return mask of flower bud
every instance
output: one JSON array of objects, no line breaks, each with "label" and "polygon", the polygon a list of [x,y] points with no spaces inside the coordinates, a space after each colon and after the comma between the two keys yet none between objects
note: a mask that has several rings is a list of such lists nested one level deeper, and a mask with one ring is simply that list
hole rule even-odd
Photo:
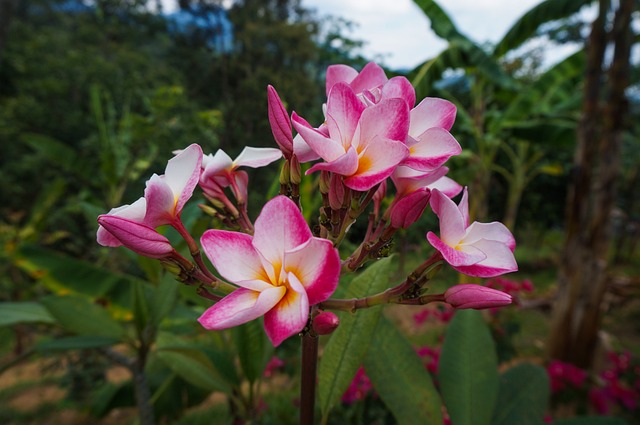
[{"label": "flower bud", "polygon": [[330,179],[329,202],[332,210],[339,210],[343,206],[345,195],[345,187],[342,180],[342,176],[332,173]]},{"label": "flower bud", "polygon": [[411,193],[395,202],[392,204],[390,214],[391,223],[394,228],[407,228],[412,224],[419,219],[429,202],[430,196],[430,189],[424,188]]},{"label": "flower bud", "polygon": [[317,315],[313,318],[312,323],[313,330],[319,335],[326,335],[331,333],[338,327],[339,323],[339,319],[337,315],[332,312],[326,311],[322,311]]},{"label": "flower bud", "polygon": [[283,163],[282,168],[280,174],[279,181],[280,185],[289,185],[291,180],[290,171],[290,162],[288,159]]},{"label": "flower bud", "polygon": [[173,248],[167,238],[161,235],[154,229],[144,224],[118,216],[110,215],[100,215],[98,218],[98,223],[124,246],[133,251],[143,256],[159,259],[167,256],[173,252]]},{"label": "flower bud", "polygon": [[294,153],[291,157],[290,164],[290,177],[291,183],[295,185],[299,185],[301,182],[301,170],[300,163],[296,155]]},{"label": "flower bud", "polygon": [[324,194],[328,194],[330,190],[330,173],[327,171],[321,171],[319,182],[319,188],[321,193]]},{"label": "flower bud", "polygon": [[460,309],[482,309],[506,306],[512,303],[513,299],[509,294],[497,290],[474,284],[461,284],[449,288],[444,294],[445,301],[455,308]]},{"label": "flower bud", "polygon": [[289,159],[293,152],[293,140],[291,122],[284,106],[275,89],[270,84],[267,89],[268,93],[268,117],[273,136],[276,142],[282,151],[285,158]]}]

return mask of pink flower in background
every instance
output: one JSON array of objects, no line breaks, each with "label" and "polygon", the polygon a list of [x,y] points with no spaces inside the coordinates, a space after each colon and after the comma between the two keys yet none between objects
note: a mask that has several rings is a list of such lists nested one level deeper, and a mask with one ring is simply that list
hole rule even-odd
[{"label": "pink flower in background", "polygon": [[238,203],[245,203],[247,198],[248,174],[244,171],[239,171],[238,167],[246,167],[255,168],[265,166],[281,158],[283,153],[278,149],[272,148],[261,148],[245,147],[235,160],[234,160],[222,150],[218,150],[214,156],[210,154],[204,157],[202,161],[202,173],[199,178],[200,186],[207,195],[213,198],[220,197],[226,187],[230,187]]},{"label": "pink flower in background", "polygon": [[498,222],[488,223],[481,223],[475,222],[469,225],[467,192],[465,187],[459,206],[438,190],[433,190],[430,203],[433,210],[440,220],[440,238],[432,232],[427,233],[427,238],[430,244],[442,254],[446,262],[459,272],[472,276],[481,277],[492,277],[517,270],[517,264],[513,255],[515,247],[515,240],[510,232],[503,224]]},{"label": "pink flower in background", "polygon": [[344,83],[337,83],[331,90],[327,104],[326,123],[328,136],[315,129],[294,113],[292,120],[294,126],[311,149],[325,161],[314,165],[307,173],[324,170],[343,176],[345,185],[354,190],[365,191],[380,183],[392,174],[399,163],[410,153],[404,142],[408,131],[409,115],[407,104],[402,99],[388,99],[367,108],[358,98],[351,87]]},{"label": "pink flower in background", "polygon": [[343,395],[341,399],[343,403],[350,405],[365,399],[369,393],[373,392],[373,386],[363,367],[360,367],[349,386]]},{"label": "pink flower in background", "polygon": [[278,196],[267,203],[256,220],[254,236],[223,230],[207,230],[201,238],[201,245],[214,266],[222,276],[240,287],[204,312],[199,321],[207,329],[218,330],[236,326],[264,315],[264,324],[267,335],[275,347],[285,339],[300,332],[307,323],[310,306],[326,300],[334,291],[338,282],[341,267],[338,253],[330,241],[314,237],[300,212],[294,203],[284,196]]},{"label": "pink flower in background", "polygon": [[146,213],[144,219],[145,224],[154,228],[161,225],[170,224],[179,218],[182,209],[187,201],[192,195],[199,178],[203,153],[199,145],[192,144],[169,160],[164,175],[154,175],[147,182],[144,194],[146,201]]}]

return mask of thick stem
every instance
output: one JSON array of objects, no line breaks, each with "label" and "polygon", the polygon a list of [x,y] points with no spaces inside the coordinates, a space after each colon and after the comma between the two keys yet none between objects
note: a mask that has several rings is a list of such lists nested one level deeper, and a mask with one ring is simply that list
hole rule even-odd
[{"label": "thick stem", "polygon": [[301,382],[301,387],[300,400],[301,404],[300,415],[300,425],[314,425],[315,399],[316,382],[318,353],[318,337],[311,329],[309,332],[305,332],[302,337]]}]

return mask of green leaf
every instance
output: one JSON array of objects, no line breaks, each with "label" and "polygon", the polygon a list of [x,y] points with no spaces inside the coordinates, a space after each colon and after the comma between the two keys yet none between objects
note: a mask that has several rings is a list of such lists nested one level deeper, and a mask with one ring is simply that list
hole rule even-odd
[{"label": "green leaf", "polygon": [[184,348],[179,348],[161,348],[156,353],[159,359],[170,369],[191,384],[208,391],[220,391],[228,394],[231,393],[231,388],[221,377],[206,354],[196,349]]},{"label": "green leaf", "polygon": [[254,320],[243,325],[235,327],[232,331],[233,336],[243,373],[247,380],[252,383],[261,377],[268,360],[268,353],[273,352],[272,346],[267,341],[261,320]]},{"label": "green leaf", "polygon": [[587,416],[583,417],[577,417],[569,419],[564,419],[554,420],[553,423],[555,425],[628,425],[628,422],[622,419],[613,417],[597,416]]},{"label": "green leaf", "polygon": [[447,14],[438,4],[438,3],[432,0],[415,0],[413,2],[421,8],[429,20],[433,31],[439,37],[448,41],[453,41],[457,39],[460,39],[468,41],[467,37],[466,37],[459,32],[453,21]]},{"label": "green leaf", "polygon": [[457,425],[489,425],[491,420],[498,393],[498,384],[497,357],[494,344],[488,328],[479,312],[474,310],[461,310],[456,313],[447,330],[440,358],[438,377],[443,398],[452,422]]},{"label": "green leaf", "polygon": [[[381,313],[381,306],[360,310],[355,313],[348,313],[340,314],[340,325],[330,338],[324,349],[319,365],[318,392],[320,408],[325,419],[333,406],[337,404],[341,397],[348,387],[355,374],[362,363]],[[381,292],[389,287],[392,264],[390,258],[385,258],[373,264],[351,282],[346,292],[346,298],[352,298],[361,297]]]},{"label": "green leaf", "polygon": [[145,292],[145,284],[136,281],[130,283],[132,301],[133,305],[133,320],[139,337],[143,337],[146,326],[149,320],[149,308]]},{"label": "green leaf", "polygon": [[163,319],[172,311],[176,303],[178,295],[179,284],[171,273],[165,273],[163,278],[155,289],[150,305],[150,322],[152,326],[158,326]]},{"label": "green leaf", "polygon": [[376,390],[387,407],[391,410],[398,424],[405,425],[441,424],[443,420],[441,410],[442,402],[429,373],[411,345],[406,339],[389,321],[382,317],[379,321],[364,361],[366,372]]},{"label": "green leaf", "polygon": [[498,399],[492,421],[492,425],[509,425],[513,424],[524,425],[538,425],[542,423],[549,398],[550,384],[545,369],[536,365],[523,363],[507,370],[501,375]]},{"label": "green leaf", "polygon": [[79,350],[97,348],[109,346],[119,343],[121,340],[112,337],[96,336],[85,335],[81,336],[77,336],[55,339],[54,340],[39,342],[36,346],[37,350],[45,352],[50,351]]},{"label": "green leaf", "polygon": [[4,326],[13,325],[19,323],[54,323],[54,319],[49,313],[45,307],[36,302],[2,302],[0,305],[0,326]]},{"label": "green leaf", "polygon": [[82,335],[109,337],[117,339],[122,339],[125,335],[124,330],[120,324],[112,318],[106,310],[100,306],[92,303],[85,298],[69,295],[67,296],[49,296],[42,299],[41,301],[48,311],[64,329],[70,332]]}]

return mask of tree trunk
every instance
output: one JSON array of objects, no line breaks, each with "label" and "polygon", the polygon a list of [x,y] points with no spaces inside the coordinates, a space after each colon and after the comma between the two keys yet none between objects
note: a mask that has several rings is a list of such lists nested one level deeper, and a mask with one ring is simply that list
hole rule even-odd
[{"label": "tree trunk", "polygon": [[[566,235],[558,278],[558,294],[553,313],[552,326],[548,347],[548,357],[569,362],[583,368],[590,368],[593,362],[601,319],[601,307],[608,281],[607,273],[611,236],[611,213],[616,197],[616,187],[620,157],[621,135],[626,108],[625,89],[628,84],[630,46],[631,42],[630,23],[633,0],[622,0],[616,13],[610,39],[615,46],[613,61],[606,75],[603,70],[607,36],[605,30],[609,1],[599,0],[599,15],[594,22],[587,46],[587,65],[584,89],[583,110],[578,133],[573,175],[568,189],[566,223]],[[602,103],[601,87],[607,87],[606,102]]]}]

